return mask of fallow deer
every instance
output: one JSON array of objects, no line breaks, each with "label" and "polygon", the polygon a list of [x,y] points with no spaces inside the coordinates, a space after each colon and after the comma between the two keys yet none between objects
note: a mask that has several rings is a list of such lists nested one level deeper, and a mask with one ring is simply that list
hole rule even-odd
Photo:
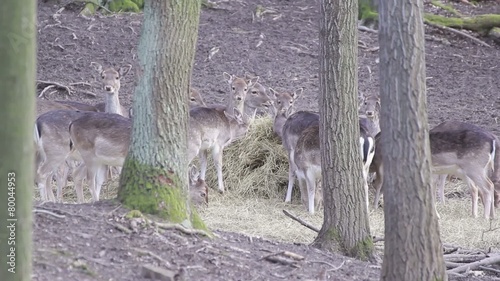
[{"label": "fallow deer", "polygon": [[280,137],[280,140],[283,136],[282,131],[285,123],[289,116],[293,114],[295,102],[301,95],[304,89],[300,88],[295,91],[290,93],[288,92],[278,92],[271,88],[269,88],[270,93],[271,92],[274,103],[274,116],[273,129],[274,133]]},{"label": "fallow deer", "polygon": [[[319,124],[315,124],[305,129],[297,140],[295,151],[295,158],[296,172],[303,200],[306,196],[302,194],[307,193],[307,206],[309,213],[314,214],[315,208],[316,185],[321,179],[321,156],[319,134]],[[369,206],[368,197],[368,187],[367,180],[368,170],[374,155],[374,140],[368,133],[366,129],[360,121],[360,147],[361,157],[363,165],[362,169],[364,184],[366,206],[367,210]]]},{"label": "fallow deer", "polygon": [[[484,207],[484,218],[489,219],[494,217],[494,185],[489,176],[491,172],[496,181],[498,171],[495,165],[500,161],[496,157],[499,144],[498,138],[491,133],[474,125],[462,122],[454,121],[448,121],[442,123],[430,130],[429,134],[432,162],[432,172],[434,176],[452,174],[466,181],[471,191],[472,199],[472,213],[473,217],[477,217],[478,209],[478,192],[481,197]],[[376,208],[378,204],[378,199],[383,182],[383,166],[379,155],[384,152],[380,150],[382,146],[376,144],[380,149],[376,149],[376,154],[373,161],[372,170],[377,172],[377,179],[374,185],[377,192],[375,198]]]},{"label": "fallow deer", "polygon": [[[74,113],[67,113],[60,111],[50,111],[41,116],[47,115],[38,119],[35,125],[35,142],[38,155],[45,155],[45,158],[37,157],[37,185],[40,187],[44,194],[48,191],[48,195],[53,201],[53,194],[49,184],[49,190],[46,190],[45,183],[50,183],[52,175],[56,175],[56,180],[58,188],[58,200],[62,200],[62,186],[65,185],[68,167],[65,158],[63,159],[63,155],[69,155],[69,147],[68,145],[70,136],[68,130],[70,123],[80,116]],[[118,71],[112,68],[108,68],[103,71],[100,64],[94,63],[102,79],[103,87],[107,94],[105,101],[105,109],[112,113],[123,114],[124,107],[120,105],[118,95],[120,87],[120,79],[129,71],[131,66],[123,67]],[[70,110],[74,110],[78,108],[83,109],[81,106],[69,103],[53,102],[64,106],[63,109]],[[83,178],[74,177],[76,191],[81,190]],[[85,166],[81,163],[73,173],[80,175],[85,173]],[[80,203],[83,199],[77,191],[77,199]],[[72,157],[69,161],[74,161],[78,158]],[[41,200],[48,200],[44,195]],[[43,150],[51,151],[49,153],[43,151]]]}]

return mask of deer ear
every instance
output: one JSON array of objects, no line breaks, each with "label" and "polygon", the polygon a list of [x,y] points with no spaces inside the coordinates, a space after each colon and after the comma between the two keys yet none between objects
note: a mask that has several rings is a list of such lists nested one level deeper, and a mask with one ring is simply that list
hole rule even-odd
[{"label": "deer ear", "polygon": [[228,74],[230,73],[224,72],[223,71],[223,75],[224,79],[226,79],[230,85],[232,83],[233,79],[232,75]]},{"label": "deer ear", "polygon": [[302,95],[303,91],[303,88],[300,88],[298,89],[293,93],[292,94],[293,99],[295,100]]},{"label": "deer ear", "polygon": [[103,69],[102,65],[96,62],[91,62],[91,64],[98,73],[101,74]]},{"label": "deer ear", "polygon": [[255,76],[257,77],[254,77],[249,80],[248,81],[247,83],[249,87],[253,86],[254,85],[258,82],[259,78],[259,76]]},{"label": "deer ear", "polygon": [[279,93],[274,90],[275,89],[269,88],[270,95],[269,96],[274,99],[278,99],[277,98],[279,94]]},{"label": "deer ear", "polygon": [[120,67],[119,71],[120,77],[121,77],[125,76],[131,69],[132,67],[133,66],[129,64],[123,67]]}]

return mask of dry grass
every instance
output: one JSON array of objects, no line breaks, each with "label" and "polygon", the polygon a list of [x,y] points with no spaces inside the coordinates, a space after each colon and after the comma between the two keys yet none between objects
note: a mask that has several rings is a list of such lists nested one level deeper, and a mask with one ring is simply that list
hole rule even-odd
[{"label": "dry grass", "polygon": [[[287,242],[311,243],[317,234],[283,215],[282,209],[286,209],[319,228],[322,224],[323,218],[321,209],[314,215],[308,214],[305,207],[299,204],[300,200],[297,186],[294,190],[293,204],[284,204],[283,199],[286,191],[288,167],[286,154],[280,142],[272,133],[272,122],[268,117],[256,120],[246,137],[233,144],[224,151],[224,180],[227,191],[223,195],[216,192],[217,187],[216,174],[213,165],[208,166],[207,181],[212,188],[209,206],[200,211],[204,220],[210,228],[245,233],[249,235]],[[490,223],[481,218],[471,218],[471,200],[466,187],[461,181],[453,180],[446,184],[446,204],[438,203],[438,210],[441,216],[440,223],[440,230],[443,242],[469,248],[487,249],[491,247],[500,249],[500,228],[500,219],[496,219]],[[384,226],[383,209],[379,209],[370,213],[370,224],[372,235],[384,237]],[[118,178],[102,187],[101,199],[115,198],[117,192]],[[66,202],[77,202],[73,188],[66,188],[64,196]],[[90,201],[90,194],[86,191],[86,201]],[[482,205],[480,205],[479,214],[482,217]],[[40,199],[37,194],[34,199]]]}]

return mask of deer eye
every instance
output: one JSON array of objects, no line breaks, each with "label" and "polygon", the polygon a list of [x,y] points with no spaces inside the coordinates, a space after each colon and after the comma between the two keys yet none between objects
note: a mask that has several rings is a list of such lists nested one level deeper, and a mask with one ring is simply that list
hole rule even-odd
[{"label": "deer eye", "polygon": [[232,89],[234,91],[237,89],[233,86]]},{"label": "deer eye", "polygon": [[280,102],[278,99],[277,104],[281,104],[281,100]]},{"label": "deer eye", "polygon": [[120,79],[118,75],[117,77],[116,75],[115,80],[119,80]]},{"label": "deer eye", "polygon": [[195,98],[190,98],[191,101],[195,101]]},{"label": "deer eye", "polygon": [[251,94],[257,95],[258,92],[255,90],[251,92],[253,93]]},{"label": "deer eye", "polygon": [[249,90],[245,87],[244,90],[246,92]]}]

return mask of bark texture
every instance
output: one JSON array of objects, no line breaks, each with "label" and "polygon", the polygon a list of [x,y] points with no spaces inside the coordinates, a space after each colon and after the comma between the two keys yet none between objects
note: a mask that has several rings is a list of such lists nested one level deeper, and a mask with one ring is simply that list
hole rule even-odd
[{"label": "bark texture", "polygon": [[383,185],[385,222],[385,240],[384,257],[381,280],[446,280],[446,276],[438,225],[431,188],[430,155],[426,107],[424,34],[423,17],[423,0],[392,0],[380,2],[380,25],[379,36],[380,48],[381,122],[384,170],[384,181]]},{"label": "bark texture", "polygon": [[134,114],[132,138],[129,153],[124,165],[120,182],[119,199],[128,207],[155,214],[174,222],[188,222],[193,215],[187,197],[188,180],[187,175],[187,154],[188,94],[197,36],[201,1],[150,0],[145,2],[143,27],[139,47],[140,69],[138,70],[140,78],[135,92],[133,110]]},{"label": "bark texture", "polygon": [[370,235],[367,211],[365,202],[359,142],[359,128],[357,106],[357,81],[358,77],[357,66],[357,1],[344,1],[322,0],[320,4],[320,134],[322,157],[322,185],[324,197],[324,222],[320,232],[314,243],[318,247],[333,251],[340,252],[346,255],[362,259],[367,259],[371,257],[373,247]]},{"label": "bark texture", "polygon": [[0,82],[2,89],[0,108],[0,119],[2,123],[0,131],[0,181],[1,185],[0,204],[0,280],[31,280],[32,224],[32,203],[34,175],[34,160],[33,127],[35,119],[35,97],[36,61],[36,1],[24,0],[3,0],[0,12]]}]

